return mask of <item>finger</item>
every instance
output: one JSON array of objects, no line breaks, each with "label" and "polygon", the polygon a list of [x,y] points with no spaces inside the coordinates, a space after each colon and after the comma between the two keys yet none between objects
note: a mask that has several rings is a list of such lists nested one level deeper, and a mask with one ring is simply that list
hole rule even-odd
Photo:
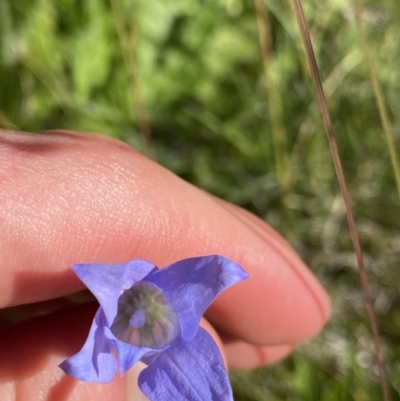
[{"label": "finger", "polygon": [[98,136],[69,133],[57,133],[36,135],[7,132],[2,132],[0,146],[0,193],[8,195],[0,198],[0,221],[3,237],[0,246],[0,305],[4,306],[43,300],[75,292],[84,288],[70,268],[71,263],[98,261],[120,263],[135,258],[148,259],[161,266],[186,257],[218,253],[233,259],[244,267],[253,278],[230,289],[219,298],[208,311],[207,317],[222,330],[245,341],[265,345],[270,344],[295,343],[316,333],[326,321],[329,309],[329,302],[323,290],[301,261],[283,240],[263,223],[249,214],[222,204],[121,143]]},{"label": "finger", "polygon": [[[291,277],[283,277],[286,273],[283,269],[273,273],[281,277],[280,283],[285,287],[285,279],[287,284],[286,288],[270,286],[268,295],[260,293],[256,294],[261,297],[258,309],[249,312],[257,321],[264,314],[265,318],[269,320],[268,324],[273,328],[268,342],[258,344],[272,344],[288,346],[293,348],[293,344],[307,338],[307,335],[295,337],[302,329],[307,330],[306,316],[313,306],[319,309],[321,319],[319,327],[316,319],[314,332],[310,331],[309,337],[319,331],[318,327],[322,328],[330,315],[330,300],[323,289],[293,249],[279,234],[257,217],[245,210],[218,198],[214,198],[230,215],[238,220],[256,236],[270,246],[270,258],[278,258],[277,262],[272,264],[270,259],[267,263],[279,268],[279,263],[283,267],[289,266],[291,271]],[[304,327],[293,328],[290,318],[297,314],[298,323],[303,322]],[[291,280],[296,278],[302,285],[292,285]],[[261,302],[264,297],[268,297],[268,306]],[[311,302],[309,311],[302,302]],[[293,337],[288,337],[287,333],[292,330]],[[314,309],[315,316],[309,316],[311,320],[316,318],[316,310]],[[305,293],[311,298],[301,299]],[[289,298],[286,297],[290,291],[294,291]],[[296,296],[301,304],[297,305],[295,300]],[[291,313],[284,315],[285,311],[291,311]],[[265,273],[269,273],[267,268]],[[289,304],[285,305],[288,300]]]}]

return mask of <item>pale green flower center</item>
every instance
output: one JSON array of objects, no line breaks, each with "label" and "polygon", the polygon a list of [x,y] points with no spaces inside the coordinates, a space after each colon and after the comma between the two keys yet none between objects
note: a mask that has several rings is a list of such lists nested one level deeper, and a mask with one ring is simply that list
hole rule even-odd
[{"label": "pale green flower center", "polygon": [[118,312],[111,326],[111,331],[118,340],[140,347],[144,347],[154,349],[160,349],[170,344],[177,336],[180,330],[178,318],[175,313],[170,307],[161,291],[156,285],[146,282],[137,282],[129,289],[123,292],[118,300]]}]

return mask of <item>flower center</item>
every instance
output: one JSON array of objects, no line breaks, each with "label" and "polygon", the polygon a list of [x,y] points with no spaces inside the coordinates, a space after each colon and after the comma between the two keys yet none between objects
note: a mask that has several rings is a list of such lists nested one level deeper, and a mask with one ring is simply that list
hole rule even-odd
[{"label": "flower center", "polygon": [[118,300],[118,309],[117,314],[111,326],[111,331],[118,340],[140,347],[159,349],[163,348],[169,344],[176,338],[180,331],[179,321],[175,313],[170,307],[160,289],[155,285],[151,283],[142,281],[136,283],[129,289],[123,292]]}]

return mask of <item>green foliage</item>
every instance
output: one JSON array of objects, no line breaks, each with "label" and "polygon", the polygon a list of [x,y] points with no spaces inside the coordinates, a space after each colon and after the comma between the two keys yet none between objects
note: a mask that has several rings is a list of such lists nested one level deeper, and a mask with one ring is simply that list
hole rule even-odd
[{"label": "green foliage", "polygon": [[[291,184],[288,192],[283,192],[276,166],[269,105],[271,94],[266,89],[253,3],[242,0],[109,0],[2,0],[0,4],[0,126],[31,130],[63,128],[98,132],[124,140],[142,151],[147,150],[139,129],[138,102],[146,108],[153,137],[153,145],[159,162],[192,183],[254,212],[286,236],[328,288],[333,298],[333,318],[323,335],[305,345],[292,357],[274,367],[232,374],[237,401],[258,400],[325,401],[359,401],[380,399],[370,336],[342,206],[318,109],[290,1],[274,0],[266,2],[273,46],[269,73],[280,95],[286,143],[282,150],[288,162]],[[400,349],[398,345],[400,328],[399,258],[399,206],[392,172],[373,93],[349,0],[330,0],[325,2],[303,1],[306,11],[359,226],[389,366],[390,383],[394,400],[400,399]],[[363,18],[374,59],[378,67],[378,77],[387,101],[396,142],[399,134],[400,62],[400,11],[397,0],[364,1]]]}]

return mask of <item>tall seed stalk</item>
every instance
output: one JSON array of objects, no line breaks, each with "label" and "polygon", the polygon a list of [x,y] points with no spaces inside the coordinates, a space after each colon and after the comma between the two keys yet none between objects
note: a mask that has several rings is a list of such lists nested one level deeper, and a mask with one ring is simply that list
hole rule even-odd
[{"label": "tall seed stalk", "polygon": [[370,323],[374,341],[375,353],[380,376],[383,399],[385,401],[389,401],[390,397],[386,378],[385,363],[380,344],[379,334],[367,277],[357,229],[350,201],[341,161],[337,146],[332,124],[330,117],[320,76],[306,20],[304,14],[301,0],[293,0],[294,9],[299,26],[309,65],[311,74],[322,116],[331,152],[332,158],[345,208],[347,220],[352,241],[356,256],[358,268],[367,311]]}]

